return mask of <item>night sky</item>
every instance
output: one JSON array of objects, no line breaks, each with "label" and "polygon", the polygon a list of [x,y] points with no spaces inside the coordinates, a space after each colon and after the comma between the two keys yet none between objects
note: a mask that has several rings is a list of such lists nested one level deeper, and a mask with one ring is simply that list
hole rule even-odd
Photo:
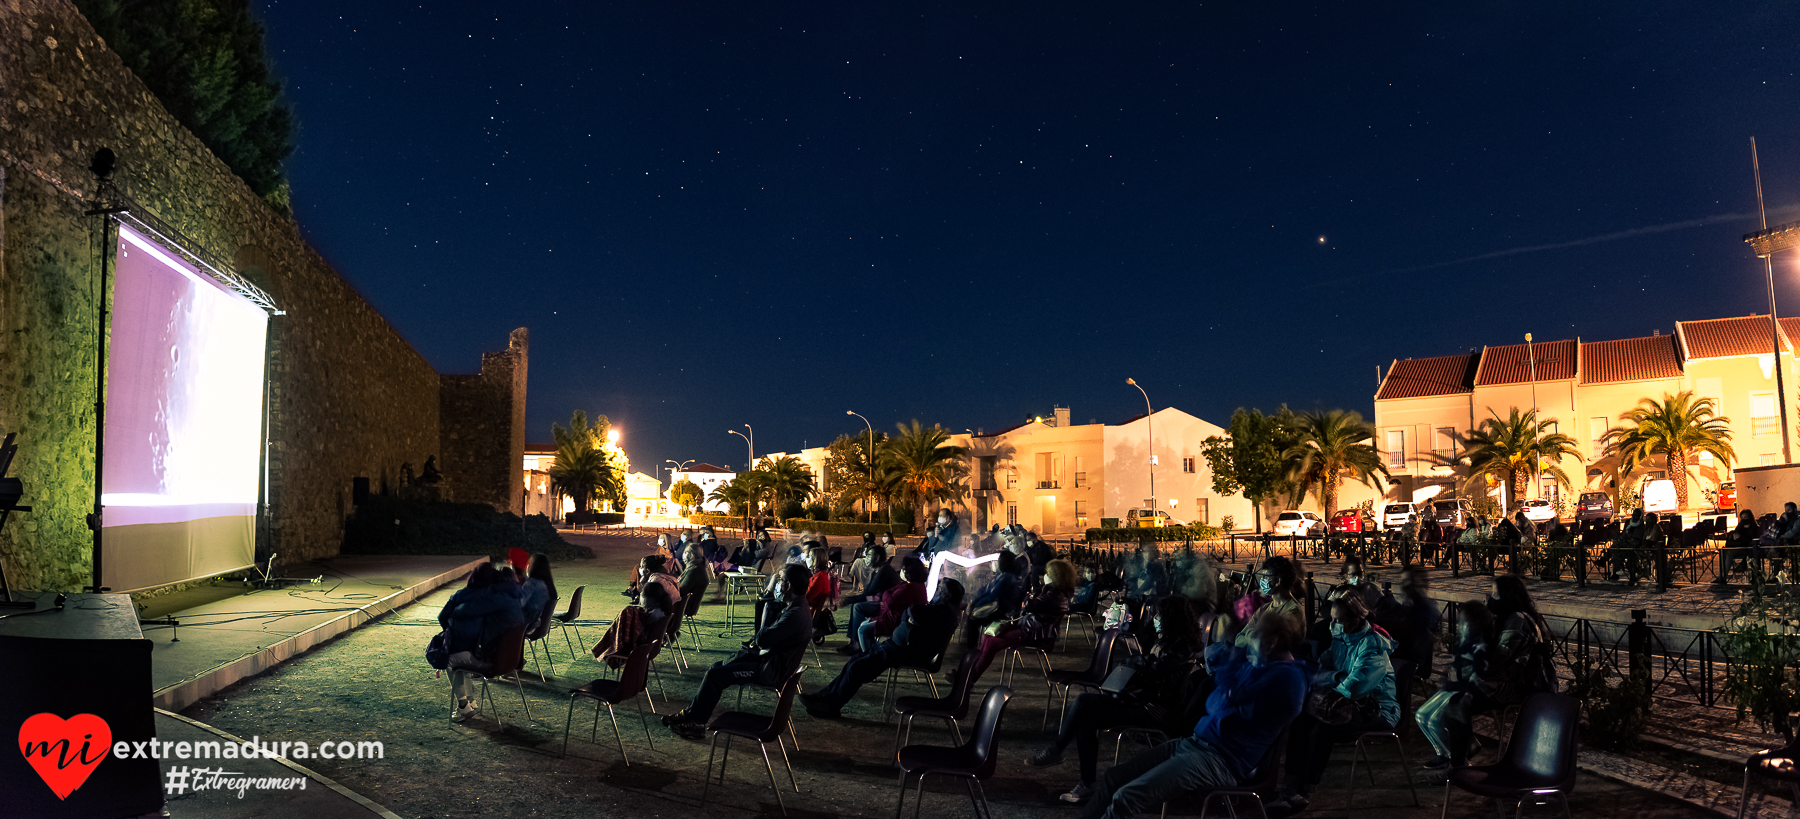
[{"label": "night sky", "polygon": [[[1674,321],[1766,312],[1762,267],[1740,237],[1757,226],[1748,137],[1758,137],[1772,222],[1800,218],[1800,7],[1788,3],[1066,4],[759,4],[319,3],[264,3],[272,55],[301,125],[290,171],[297,219],[308,237],[440,371],[468,372],[517,325],[532,330],[528,440],[541,441],[576,408],[611,416],[636,467],[650,473],[666,457],[742,465],[744,442],[724,430],[754,424],[759,455],[863,431],[853,408],[887,431],[903,419],[990,431],[1068,404],[1076,421],[1116,422],[1143,410],[1134,376],[1154,400],[1223,424],[1236,406],[1355,409],[1370,414],[1378,365],[1536,337],[1606,339],[1672,331]],[[1776,264],[1782,311],[1800,313],[1800,268],[1791,257]]]}]

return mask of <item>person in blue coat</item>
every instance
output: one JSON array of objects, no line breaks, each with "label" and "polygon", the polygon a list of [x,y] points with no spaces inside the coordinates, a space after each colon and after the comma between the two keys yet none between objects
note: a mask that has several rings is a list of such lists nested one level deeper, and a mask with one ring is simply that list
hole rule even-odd
[{"label": "person in blue coat", "polygon": [[446,634],[446,648],[449,653],[452,692],[457,704],[452,719],[461,722],[480,712],[470,693],[470,674],[482,664],[492,662],[499,649],[500,637],[510,629],[522,627],[525,623],[519,584],[503,578],[492,563],[483,563],[472,572],[467,585],[453,595],[440,612],[439,621]]}]

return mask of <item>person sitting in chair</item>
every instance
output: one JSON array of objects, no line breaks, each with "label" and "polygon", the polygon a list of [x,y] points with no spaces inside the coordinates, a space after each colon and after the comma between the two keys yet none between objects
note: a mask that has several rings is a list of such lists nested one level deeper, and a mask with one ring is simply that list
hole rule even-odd
[{"label": "person sitting in chair", "polygon": [[452,715],[453,721],[462,722],[479,713],[479,705],[474,701],[470,687],[472,673],[488,674],[500,648],[500,638],[510,629],[525,626],[526,620],[521,605],[520,587],[516,582],[503,578],[492,563],[481,563],[471,574],[466,586],[451,597],[440,612],[439,621],[445,632],[445,646],[449,654],[449,673],[452,690],[457,706]]},{"label": "person sitting in chair", "polygon": [[772,687],[780,686],[799,665],[812,632],[812,614],[804,597],[811,573],[801,564],[789,564],[783,568],[778,584],[778,604],[770,605],[764,615],[770,620],[734,657],[716,664],[706,672],[699,689],[687,708],[662,719],[675,735],[694,740],[705,738],[705,727],[727,687],[750,684]]},{"label": "person sitting in chair", "polygon": [[925,666],[946,647],[954,635],[964,593],[962,585],[954,579],[940,580],[936,597],[928,604],[914,606],[907,610],[900,626],[872,652],[851,658],[833,681],[815,693],[801,693],[800,698],[809,715],[825,719],[839,719],[843,707],[853,698],[859,689],[890,669],[905,666]]}]

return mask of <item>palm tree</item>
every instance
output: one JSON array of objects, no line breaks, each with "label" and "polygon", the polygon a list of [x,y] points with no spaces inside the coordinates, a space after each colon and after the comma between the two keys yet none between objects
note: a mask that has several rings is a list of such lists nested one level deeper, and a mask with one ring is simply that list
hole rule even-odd
[{"label": "palm tree", "polygon": [[622,471],[603,442],[610,421],[603,415],[596,416],[594,424],[590,425],[585,411],[575,410],[568,428],[552,423],[552,431],[557,453],[549,471],[553,489],[561,496],[572,497],[580,511],[586,511],[596,496],[623,505],[626,497]]},{"label": "palm tree", "polygon": [[1557,424],[1555,420],[1538,421],[1535,409],[1522,412],[1514,406],[1504,420],[1490,409],[1490,418],[1484,420],[1479,428],[1468,432],[1462,440],[1463,447],[1454,460],[1470,469],[1464,487],[1465,493],[1479,481],[1492,477],[1505,485],[1510,508],[1521,499],[1530,480],[1540,475],[1548,474],[1566,491],[1572,488],[1572,481],[1559,464],[1564,457],[1579,458],[1578,444],[1566,434],[1546,431]]},{"label": "palm tree", "polygon": [[729,481],[719,485],[705,498],[709,502],[725,504],[728,514],[739,514],[741,510],[746,510],[751,498],[751,491],[745,474],[740,474]]},{"label": "palm tree", "polygon": [[772,461],[766,458],[759,462],[755,471],[762,474],[766,490],[773,495],[774,508],[779,512],[785,500],[792,499],[803,504],[816,493],[816,482],[811,469],[794,456],[783,456]]},{"label": "palm tree", "polygon": [[967,466],[964,462],[965,448],[948,444],[950,434],[938,424],[926,428],[916,419],[909,424],[897,424],[899,434],[890,439],[882,454],[885,464],[892,470],[896,493],[913,500],[915,514],[922,514],[926,503],[935,500],[954,500],[967,492],[966,482]]},{"label": "palm tree", "polygon": [[1291,478],[1302,500],[1309,489],[1319,498],[1326,515],[1334,510],[1339,488],[1346,476],[1375,487],[1373,480],[1387,480],[1389,476],[1377,450],[1369,443],[1375,436],[1374,428],[1355,411],[1331,410],[1320,413],[1301,413],[1296,417],[1298,440],[1285,454]]},{"label": "palm tree", "polygon": [[1666,456],[1669,477],[1674,478],[1679,508],[1686,509],[1688,505],[1688,455],[1695,452],[1709,453],[1728,465],[1736,459],[1730,441],[1729,418],[1715,415],[1713,398],[1695,399],[1695,392],[1685,391],[1674,395],[1665,394],[1661,403],[1647,397],[1640,400],[1639,405],[1622,415],[1629,427],[1617,427],[1607,432],[1607,439],[1620,456],[1620,472],[1627,477],[1657,455]]}]

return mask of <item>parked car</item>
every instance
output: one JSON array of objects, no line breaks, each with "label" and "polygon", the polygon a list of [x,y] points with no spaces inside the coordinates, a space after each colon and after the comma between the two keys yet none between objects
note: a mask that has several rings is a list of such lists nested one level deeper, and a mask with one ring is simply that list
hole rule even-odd
[{"label": "parked car", "polygon": [[1383,508],[1380,520],[1381,529],[1396,529],[1406,525],[1411,515],[1415,514],[1419,511],[1414,504],[1410,502],[1387,503]]},{"label": "parked car", "polygon": [[1575,515],[1576,523],[1584,523],[1588,521],[1597,521],[1604,523],[1611,521],[1615,513],[1615,509],[1612,498],[1605,492],[1586,492],[1579,495]]},{"label": "parked car", "polygon": [[1313,512],[1297,510],[1289,510],[1279,513],[1274,526],[1273,534],[1280,536],[1298,535],[1303,536],[1314,536],[1323,534],[1326,529],[1326,522]]},{"label": "parked car", "polygon": [[1731,511],[1736,509],[1737,503],[1735,481],[1725,481],[1720,484],[1717,494],[1717,508],[1722,511]]},{"label": "parked car", "polygon": [[1673,481],[1668,479],[1646,481],[1642,492],[1643,508],[1648,513],[1670,513],[1678,510],[1678,504],[1676,492]]},{"label": "parked car", "polygon": [[1126,528],[1154,528],[1180,524],[1174,521],[1165,513],[1159,511],[1153,512],[1151,510],[1133,509],[1128,510]]},{"label": "parked car", "polygon": [[1541,499],[1525,500],[1522,508],[1527,519],[1535,523],[1544,523],[1556,519],[1555,509],[1549,501]]},{"label": "parked car", "polygon": [[1339,510],[1330,520],[1330,531],[1335,534],[1342,533],[1353,533],[1372,532],[1376,530],[1376,523],[1373,515],[1358,508]]},{"label": "parked car", "polygon": [[1431,505],[1433,519],[1441,526],[1447,527],[1466,528],[1474,517],[1471,505],[1466,499],[1458,498],[1434,501]]}]

